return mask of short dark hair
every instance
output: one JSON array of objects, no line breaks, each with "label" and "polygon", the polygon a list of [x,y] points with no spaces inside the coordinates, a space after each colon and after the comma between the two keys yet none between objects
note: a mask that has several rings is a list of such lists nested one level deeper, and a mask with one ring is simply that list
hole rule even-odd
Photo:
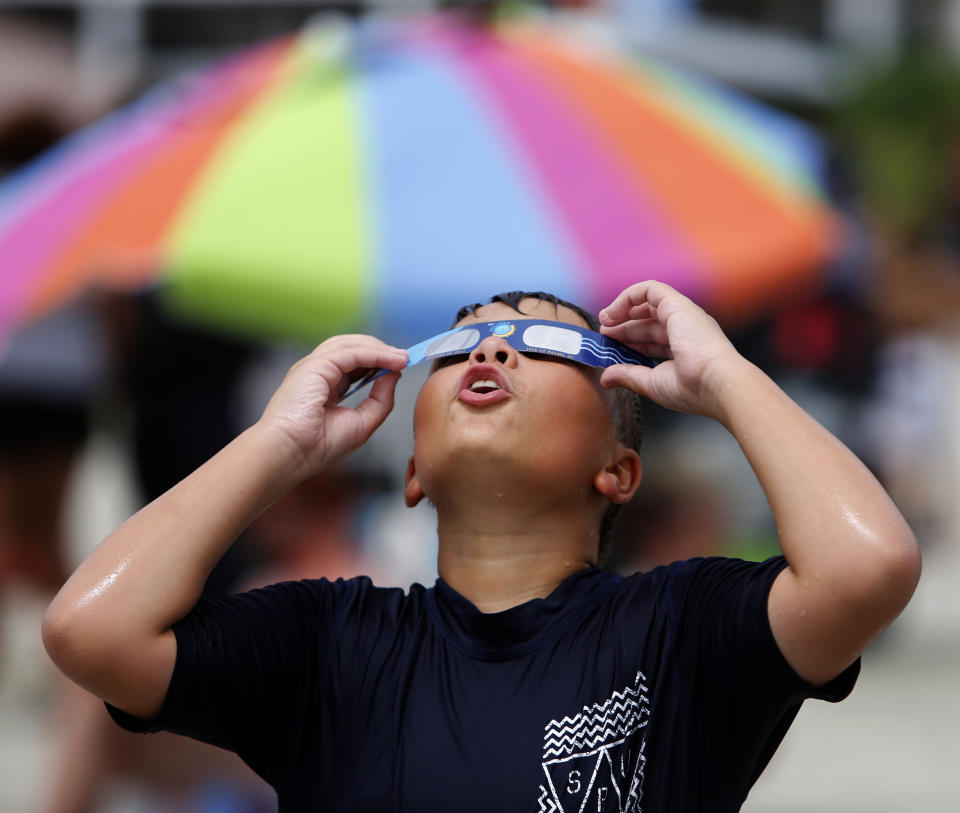
[{"label": "short dark hair", "polygon": [[[615,393],[615,420],[621,442],[639,453],[643,435],[642,396],[625,388],[616,388]],[[519,304],[525,299],[534,299],[565,307],[573,311],[585,321],[591,330],[599,331],[600,325],[598,318],[582,307],[547,292],[510,291],[492,296],[487,303],[476,303],[460,308],[453,323],[452,327],[484,305],[500,302],[523,314]],[[598,564],[605,563],[611,551],[613,543],[613,530],[623,504],[611,504],[605,511],[601,520],[599,533]]]}]

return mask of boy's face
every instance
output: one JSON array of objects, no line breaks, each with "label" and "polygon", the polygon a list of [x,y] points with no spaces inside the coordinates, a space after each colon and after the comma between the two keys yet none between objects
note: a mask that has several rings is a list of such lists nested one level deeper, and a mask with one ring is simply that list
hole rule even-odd
[{"label": "boy's face", "polygon": [[[596,472],[608,464],[620,446],[615,424],[613,394],[599,386],[600,370],[551,356],[531,356],[519,353],[499,337],[489,336],[469,354],[438,359],[418,396],[414,416],[415,448],[415,477],[428,497],[434,497],[434,490],[456,480],[463,467],[499,467],[505,482],[515,482],[513,475],[521,475],[520,482],[543,483],[566,477],[589,488]],[[589,327],[573,310],[535,299],[524,299],[521,304],[522,314],[504,303],[489,303],[461,321],[457,325],[532,318],[563,322]],[[414,504],[420,497],[408,492],[408,502]]]}]

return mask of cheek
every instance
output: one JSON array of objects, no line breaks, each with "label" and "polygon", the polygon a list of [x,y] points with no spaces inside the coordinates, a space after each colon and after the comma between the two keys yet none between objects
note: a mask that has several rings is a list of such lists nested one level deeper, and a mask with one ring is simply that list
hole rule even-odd
[{"label": "cheek", "polygon": [[413,417],[413,428],[416,450],[421,447],[428,448],[431,444],[432,439],[443,424],[444,417],[441,413],[442,394],[444,391],[443,382],[439,380],[443,375],[439,372],[431,375],[422,386],[415,403]]},{"label": "cheek", "polygon": [[548,410],[574,418],[601,417],[606,411],[604,399],[605,392],[598,389],[588,377],[565,368],[559,368],[565,374],[553,376],[545,385],[539,388],[538,397],[542,409]]},{"label": "cheek", "polygon": [[[601,448],[614,432],[612,412],[603,395],[598,393],[588,382],[579,381],[566,386],[553,388],[543,394],[536,400],[534,426],[544,442],[560,443],[573,453],[585,454]],[[575,445],[577,450],[571,449]]]},{"label": "cheek", "polygon": [[413,419],[413,428],[415,440],[419,441],[424,435],[428,433],[432,423],[430,414],[431,408],[430,394],[427,390],[426,383],[418,395],[417,399],[414,406]]}]

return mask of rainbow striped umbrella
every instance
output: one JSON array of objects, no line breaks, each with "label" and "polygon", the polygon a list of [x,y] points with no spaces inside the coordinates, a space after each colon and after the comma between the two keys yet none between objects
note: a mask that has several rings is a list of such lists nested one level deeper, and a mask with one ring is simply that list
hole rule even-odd
[{"label": "rainbow striped umbrella", "polygon": [[80,133],[0,186],[0,334],[91,285],[133,288],[158,284],[172,306],[184,314],[248,334],[311,339],[363,327],[395,341],[414,339],[446,322],[456,307],[502,289],[545,289],[598,308],[629,283],[653,276],[669,282],[730,318],[744,316],[810,281],[832,251],[837,229],[816,188],[817,144],[800,124],[652,60],[626,60],[586,46],[542,22],[516,21],[481,27],[446,17],[395,23],[325,24],[264,44],[160,89]]}]

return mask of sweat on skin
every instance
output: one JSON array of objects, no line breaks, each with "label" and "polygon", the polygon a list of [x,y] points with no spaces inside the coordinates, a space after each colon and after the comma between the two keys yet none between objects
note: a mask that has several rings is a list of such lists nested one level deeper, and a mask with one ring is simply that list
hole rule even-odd
[{"label": "sweat on skin", "polygon": [[[628,500],[640,484],[640,458],[620,442],[614,427],[611,388],[626,387],[665,407],[716,419],[736,438],[768,497],[788,565],[775,578],[767,602],[769,625],[781,654],[798,675],[813,685],[823,685],[844,671],[907,603],[919,578],[920,558],[915,538],[891,500],[862,463],[732,347],[715,321],[693,302],[662,283],[647,281],[628,287],[600,315],[603,332],[645,355],[667,359],[654,369],[633,365],[598,370],[519,354],[494,336],[486,339],[468,355],[437,366],[421,390],[415,410],[415,450],[407,471],[406,500],[413,505],[426,496],[436,505],[440,546],[437,570],[445,583],[484,612],[496,612],[551,595],[565,580],[595,563],[599,521],[608,504]],[[172,626],[195,607],[208,573],[233,541],[256,516],[298,482],[336,463],[365,442],[392,410],[394,389],[407,354],[367,335],[330,338],[292,368],[257,422],[194,473],[129,519],[95,549],[60,590],[44,617],[44,642],[57,667],[87,690],[137,718],[154,719],[164,703],[178,651]],[[391,369],[356,408],[339,406],[336,399],[360,372],[377,367]],[[582,324],[575,312],[536,299],[521,303],[528,316]],[[499,303],[481,307],[463,323],[511,317],[515,311]],[[481,393],[471,387],[480,380],[498,385]]]}]

